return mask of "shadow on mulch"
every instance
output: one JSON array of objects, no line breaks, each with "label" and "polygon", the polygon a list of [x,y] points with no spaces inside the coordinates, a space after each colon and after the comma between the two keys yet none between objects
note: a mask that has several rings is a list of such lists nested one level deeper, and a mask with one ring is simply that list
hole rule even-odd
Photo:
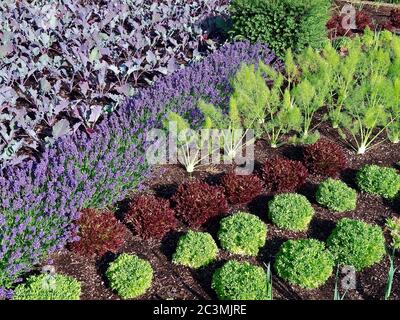
[{"label": "shadow on mulch", "polygon": [[110,287],[109,281],[106,275],[106,272],[110,264],[114,261],[115,261],[119,254],[119,253],[106,252],[98,261],[97,259],[96,263],[95,263],[98,274],[100,276],[106,287]]},{"label": "shadow on mulch", "polygon": [[178,231],[174,230],[172,230],[165,235],[161,241],[161,244],[160,249],[161,253],[165,255],[170,262],[174,253],[176,249],[179,238],[185,234],[185,232]]},{"label": "shadow on mulch", "polygon": [[254,198],[248,205],[249,213],[256,215],[262,219],[263,221],[267,221],[268,213],[268,202],[273,199],[273,195],[263,194]]},{"label": "shadow on mulch", "polygon": [[282,244],[288,240],[288,239],[283,237],[277,236],[275,236],[271,239],[267,239],[266,243],[265,244],[260,250],[258,255],[256,259],[260,264],[264,266],[273,261]]},{"label": "shadow on mulch", "polygon": [[[211,263],[210,265],[204,267],[197,270],[191,270],[191,274],[194,279],[198,282],[203,290],[208,294],[210,299],[216,300],[218,299],[216,294],[214,290],[212,288],[212,278],[213,274],[216,270],[224,265],[226,261],[225,260],[222,260]],[[205,296],[200,298],[205,299]]]},{"label": "shadow on mulch", "polygon": [[170,183],[172,184],[159,185],[153,188],[153,192],[154,191],[156,196],[167,200],[171,199],[174,194],[175,194],[178,188],[178,184],[174,183]]},{"label": "shadow on mulch", "polygon": [[307,234],[310,238],[312,238],[325,242],[329,236],[332,232],[336,225],[334,221],[331,220],[314,217],[310,223],[309,228]]},{"label": "shadow on mulch", "polygon": [[291,160],[302,161],[303,159],[303,148],[298,146],[292,145],[286,145],[282,151],[282,155],[287,158]]},{"label": "shadow on mulch", "polygon": [[356,183],[356,175],[358,170],[348,168],[342,171],[340,176],[341,180],[347,184],[350,187],[356,190],[358,190],[358,187]]}]

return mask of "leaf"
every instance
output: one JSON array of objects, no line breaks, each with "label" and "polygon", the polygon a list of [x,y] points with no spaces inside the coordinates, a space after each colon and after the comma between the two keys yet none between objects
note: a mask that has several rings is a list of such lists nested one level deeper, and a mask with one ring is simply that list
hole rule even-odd
[{"label": "leaf", "polygon": [[96,47],[94,47],[90,52],[89,58],[89,62],[94,63],[92,62],[99,61],[101,57],[101,55],[99,49]]},{"label": "leaf", "polygon": [[61,119],[53,126],[52,133],[54,139],[57,139],[62,136],[70,133],[71,131],[71,129],[68,120],[64,119]]}]

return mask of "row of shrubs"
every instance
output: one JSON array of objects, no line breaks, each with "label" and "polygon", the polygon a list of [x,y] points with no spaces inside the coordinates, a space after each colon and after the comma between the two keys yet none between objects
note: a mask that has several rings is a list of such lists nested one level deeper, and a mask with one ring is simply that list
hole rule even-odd
[{"label": "row of shrubs", "polygon": [[[313,239],[287,240],[280,248],[276,256],[274,266],[277,275],[294,285],[309,289],[316,288],[324,284],[332,274],[334,265],[352,265],[358,272],[380,261],[385,254],[385,240],[382,230],[377,226],[368,224],[362,221],[345,218],[339,221],[327,241],[327,250],[323,242]],[[235,300],[239,299],[252,300],[261,300],[270,299],[272,286],[264,269],[246,262],[240,262],[231,259],[213,273],[212,286],[220,299]],[[265,243],[267,231],[266,225],[256,216],[243,212],[239,212],[221,220],[218,238],[223,249],[234,254],[256,256]],[[149,262],[132,255],[124,253],[109,265],[106,274],[111,288],[124,299],[140,297],[151,287],[153,276],[153,270]],[[62,299],[75,300],[79,298],[81,292],[80,283],[70,277],[59,275],[39,275],[28,278],[27,282],[16,287],[13,299]],[[208,233],[189,230],[186,234],[180,237],[177,247],[172,259],[174,263],[196,269],[206,266],[215,261],[218,256],[218,247],[212,236]]]},{"label": "row of shrubs", "polygon": [[[256,175],[238,176],[233,173],[226,173],[220,180],[220,186],[212,186],[203,181],[194,180],[181,184],[170,201],[153,195],[137,195],[130,202],[129,207],[122,221],[131,228],[135,234],[144,239],[161,239],[170,231],[176,229],[178,224],[178,219],[191,228],[198,229],[214,217],[226,214],[229,210],[229,204],[243,204],[247,203],[264,192],[262,181]],[[101,256],[108,251],[115,252],[123,245],[125,237],[125,228],[122,223],[117,220],[112,212],[87,209],[82,212],[81,217],[78,221],[79,231],[76,235],[79,241],[73,242],[70,246],[74,251],[86,256]],[[291,188],[291,192],[281,192],[275,195],[268,205],[268,218],[279,228],[295,231],[306,231],[316,211],[305,196],[295,193]],[[399,193],[400,187],[400,176],[394,168],[382,167],[375,165],[366,165],[357,172],[356,183],[362,191],[391,199]],[[356,210],[357,202],[357,192],[343,182],[332,178],[329,178],[320,183],[316,191],[316,202],[334,212],[344,212]],[[263,228],[254,220],[254,228],[246,240],[251,247],[252,236],[263,232]],[[272,162],[270,167],[286,174],[294,174],[290,170],[282,171]],[[229,220],[223,225],[226,230],[232,229]],[[249,218],[237,215],[238,222]],[[257,246],[247,252],[257,254]],[[221,243],[225,243],[222,235]],[[281,161],[278,157],[275,161]]]}]

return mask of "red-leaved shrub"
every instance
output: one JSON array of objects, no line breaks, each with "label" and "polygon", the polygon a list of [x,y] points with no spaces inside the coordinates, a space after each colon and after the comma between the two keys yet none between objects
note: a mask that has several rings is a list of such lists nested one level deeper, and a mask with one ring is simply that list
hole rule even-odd
[{"label": "red-leaved shrub", "polygon": [[204,182],[193,180],[193,181],[181,184],[172,199],[175,204],[175,209],[178,216],[184,222],[191,228],[197,228],[201,226],[211,218],[226,213],[228,210],[228,205],[225,197],[223,187],[211,186]]},{"label": "red-leaved shrub", "polygon": [[255,175],[237,175],[233,172],[229,172],[224,175],[221,179],[220,184],[224,188],[227,199],[231,204],[244,204],[249,202],[259,195],[263,192],[263,185],[261,180]]},{"label": "red-leaved shrub", "polygon": [[70,246],[71,250],[83,256],[90,257],[98,257],[104,255],[107,251],[116,252],[121,247],[124,242],[125,234],[125,226],[117,220],[112,212],[107,210],[86,209],[82,210],[80,218],[76,221],[79,228],[78,234],[80,240],[71,244]]},{"label": "red-leaved shrub", "polygon": [[390,19],[391,25],[395,28],[400,28],[400,9],[393,9],[391,12]]},{"label": "red-leaved shrub", "polygon": [[266,187],[269,191],[273,193],[292,192],[294,191],[304,184],[308,176],[308,172],[305,166],[299,161],[291,160],[283,158],[278,157],[274,157],[274,158],[267,160],[263,165],[261,169],[261,177]]},{"label": "red-leaved shrub", "polygon": [[333,142],[329,140],[325,139],[319,139],[315,144],[309,145],[305,147],[303,152],[304,156],[304,162],[307,168],[312,172],[333,177],[346,167],[346,158],[345,154],[343,150],[340,146]]},{"label": "red-leaved shrub", "polygon": [[152,238],[156,239],[160,239],[169,231],[176,228],[177,222],[173,209],[171,209],[169,200],[158,198],[152,195],[140,195],[133,199],[130,204],[129,209],[124,218],[124,222],[132,227],[135,233],[143,239],[148,239]]},{"label": "red-leaved shrub", "polygon": [[342,23],[344,21],[346,22],[347,17],[343,15],[335,15],[327,22],[326,26],[328,30],[329,37],[332,38],[343,36],[352,36],[354,31],[364,31],[367,27],[372,30],[376,30],[371,17],[369,13],[364,10],[356,11],[355,23],[356,25],[356,29],[347,29],[343,28]]}]

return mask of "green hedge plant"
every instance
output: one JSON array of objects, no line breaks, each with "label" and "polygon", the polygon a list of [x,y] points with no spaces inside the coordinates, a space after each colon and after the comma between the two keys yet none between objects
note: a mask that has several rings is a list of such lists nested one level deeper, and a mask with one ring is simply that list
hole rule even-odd
[{"label": "green hedge plant", "polygon": [[277,195],[269,202],[268,207],[268,213],[270,220],[280,228],[295,231],[304,231],[307,229],[310,222],[314,214],[314,210],[311,204],[305,196],[299,194],[291,193]]},{"label": "green hedge plant", "polygon": [[125,299],[135,298],[142,295],[151,287],[153,276],[153,270],[149,262],[134,255],[123,253],[116,260],[111,263],[106,272],[106,275],[109,281],[111,288],[116,291],[118,295]]},{"label": "green hedge plant", "polygon": [[209,233],[201,232],[197,232],[189,230],[188,233],[180,237],[176,250],[173,256],[173,262],[176,264],[182,265],[196,269],[205,266],[209,264],[215,260],[218,254],[218,248],[213,238]]},{"label": "green hedge plant", "polygon": [[79,300],[81,293],[81,283],[72,277],[59,274],[41,274],[39,275],[30,276],[25,283],[19,285],[15,288],[13,298],[15,300]]},{"label": "green hedge plant", "polygon": [[212,278],[212,288],[216,291],[217,295],[220,300],[268,300],[270,296],[270,284],[266,273],[263,268],[251,264],[247,262],[240,262],[232,260],[226,263],[220,268],[215,271]]},{"label": "green hedge plant", "polygon": [[238,0],[232,0],[230,9],[232,24],[231,35],[236,38],[245,38],[255,42],[259,41],[267,43],[270,48],[279,56],[283,56],[286,50],[290,48],[295,52],[300,52],[307,47],[319,48],[326,40],[326,24],[329,19],[329,11],[332,3],[328,0]]},{"label": "green hedge plant", "polygon": [[353,189],[349,187],[342,181],[329,178],[323,182],[319,185],[316,193],[316,199],[318,203],[332,211],[341,212],[350,211],[355,210],[357,202],[357,192]]},{"label": "green hedge plant", "polygon": [[266,240],[267,228],[264,222],[261,221],[257,216],[244,212],[239,212],[223,219],[222,218],[218,235],[222,248],[232,253],[245,255],[256,256],[258,253],[260,248],[264,245]]},{"label": "green hedge plant", "polygon": [[356,179],[357,184],[360,189],[365,192],[372,194],[381,196],[388,199],[392,199],[396,197],[400,190],[400,176],[394,168],[378,166],[379,165],[366,165],[357,172]]},{"label": "green hedge plant", "polygon": [[380,226],[368,224],[362,221],[345,218],[340,220],[327,241],[328,247],[333,254],[337,264],[353,266],[358,272],[382,260],[385,254],[385,239]]},{"label": "green hedge plant", "polygon": [[285,242],[281,247],[276,257],[275,266],[278,275],[292,284],[301,286],[301,287],[310,289],[318,287],[325,283],[332,274],[333,271],[334,261],[332,254],[326,249],[324,243],[314,239],[302,239],[298,240],[290,240]]}]

